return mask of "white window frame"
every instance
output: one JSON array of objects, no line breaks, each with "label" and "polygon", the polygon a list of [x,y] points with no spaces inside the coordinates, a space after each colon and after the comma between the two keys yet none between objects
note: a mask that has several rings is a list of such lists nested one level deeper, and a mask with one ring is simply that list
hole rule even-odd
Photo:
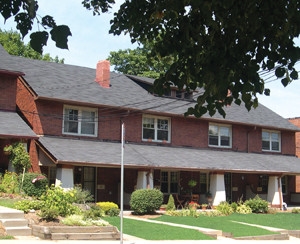
[{"label": "white window frame", "polygon": [[[171,140],[171,119],[167,117],[154,116],[148,115],[144,115],[142,119],[142,139],[143,141],[147,141],[151,140],[157,142],[170,142]],[[158,139],[158,130],[159,132],[158,124],[158,120],[167,120],[168,122],[166,132],[167,130],[168,135],[168,139],[162,139],[164,140]],[[147,127],[144,127],[144,119],[147,119],[154,120],[153,128],[148,128],[154,130],[154,138],[148,138],[144,137],[144,129],[147,129]]]},{"label": "white window frame", "polygon": [[[62,132],[63,134],[74,135],[87,136],[92,137],[96,137],[98,132],[98,112],[97,108],[93,108],[83,107],[74,106],[64,105],[63,112]],[[78,119],[74,121],[76,123],[77,121],[78,125],[77,132],[78,133],[65,131],[65,126],[66,112],[67,108],[69,111],[69,109],[78,111]],[[88,122],[85,121],[86,124],[87,123],[93,123],[94,125],[94,134],[87,134],[81,133],[82,129],[81,131],[82,123],[84,122],[82,119],[83,118],[82,113],[84,112],[94,112],[95,114],[94,121]]]},{"label": "white window frame", "polygon": [[[263,139],[263,133],[268,133],[269,135],[269,141],[268,139],[269,145],[269,149],[263,149],[263,145],[262,147],[262,151],[275,152],[281,152],[281,133],[279,131],[267,130],[262,130],[262,144],[264,140]],[[278,150],[273,149],[272,144],[272,142],[278,142],[278,146]],[[277,134],[278,136],[278,141],[277,140],[273,140],[272,138],[272,134]]]},{"label": "white window frame", "polygon": [[[232,148],[232,126],[230,125],[221,124],[213,123],[209,123],[208,132],[208,145],[211,147],[228,148]],[[210,127],[213,126],[217,127],[217,133],[218,141],[218,145],[216,145],[210,144]],[[221,145],[221,130],[219,129],[224,128],[225,128],[229,130],[229,145]]]}]

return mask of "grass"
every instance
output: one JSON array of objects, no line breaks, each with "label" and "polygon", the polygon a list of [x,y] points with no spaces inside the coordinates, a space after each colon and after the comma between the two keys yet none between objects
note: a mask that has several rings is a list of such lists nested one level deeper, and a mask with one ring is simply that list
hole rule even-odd
[{"label": "grass", "polygon": [[260,228],[252,226],[245,225],[233,222],[229,218],[229,216],[212,217],[206,216],[201,216],[197,218],[193,217],[177,217],[164,215],[156,219],[156,220],[160,221],[167,222],[182,224],[191,226],[195,226],[213,229],[221,230],[225,233],[231,233],[234,237],[251,236],[268,235],[273,234],[277,234],[279,233],[272,232],[265,229]]},{"label": "grass", "polygon": [[16,199],[4,198],[0,198],[0,206],[2,206],[10,208],[15,208],[14,206],[15,202],[20,201],[20,199]]},{"label": "grass", "polygon": [[[183,228],[164,225],[146,222],[137,220],[123,218],[123,233],[135,236],[143,239],[150,240],[213,240],[213,238],[202,233],[196,230],[187,229]],[[103,218],[112,225],[116,226],[120,230],[120,217],[107,217]]]}]

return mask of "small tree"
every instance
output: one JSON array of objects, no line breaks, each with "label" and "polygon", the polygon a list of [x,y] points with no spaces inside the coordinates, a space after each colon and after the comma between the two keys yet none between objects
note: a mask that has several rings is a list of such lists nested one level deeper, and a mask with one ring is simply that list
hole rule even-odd
[{"label": "small tree", "polygon": [[166,209],[167,211],[171,211],[176,209],[174,201],[174,198],[172,194],[170,194],[167,205]]},{"label": "small tree", "polygon": [[10,156],[9,154],[9,159],[13,166],[15,168],[17,173],[21,173],[24,169],[26,173],[26,171],[31,167],[30,157],[23,144],[24,143],[18,142],[11,144]]}]

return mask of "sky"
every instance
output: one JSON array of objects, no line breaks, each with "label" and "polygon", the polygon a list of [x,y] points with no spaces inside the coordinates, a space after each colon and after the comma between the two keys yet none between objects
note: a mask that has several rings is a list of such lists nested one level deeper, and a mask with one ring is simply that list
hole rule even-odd
[{"label": "sky", "polygon": [[[71,30],[72,36],[68,38],[68,44],[69,50],[58,49],[50,38],[47,45],[44,49],[44,53],[49,53],[51,57],[57,56],[61,59],[64,58],[65,64],[69,64],[93,68],[95,68],[98,61],[106,59],[111,51],[116,51],[129,48],[133,49],[137,47],[137,44],[132,44],[128,35],[115,36],[109,33],[110,25],[110,21],[113,17],[113,14],[124,0],[116,0],[116,3],[110,13],[102,14],[99,16],[93,16],[92,12],[85,9],[81,4],[82,0],[38,0],[39,6],[38,14],[41,16],[48,15],[53,16],[57,25],[63,24],[68,25]],[[284,118],[291,118],[300,117],[300,78],[284,88],[279,80],[271,80],[264,86],[272,91],[270,96],[258,95],[258,101]],[[8,19],[5,23],[1,14],[0,19],[0,28],[3,30],[16,30],[13,18]],[[24,40],[26,44],[29,40],[29,35],[27,35]],[[300,72],[300,64],[297,64],[297,71]],[[38,25],[35,25],[34,30],[38,30]],[[296,43],[300,46],[300,38]]]}]

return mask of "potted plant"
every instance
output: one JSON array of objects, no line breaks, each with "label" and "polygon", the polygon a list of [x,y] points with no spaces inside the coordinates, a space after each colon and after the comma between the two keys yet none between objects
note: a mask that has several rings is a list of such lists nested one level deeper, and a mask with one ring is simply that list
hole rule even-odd
[{"label": "potted plant", "polygon": [[12,151],[13,147],[11,144],[7,144],[3,149],[4,154],[6,155],[10,155]]},{"label": "potted plant", "polygon": [[191,189],[191,193],[192,195],[193,191],[192,189],[197,185],[197,181],[193,179],[191,179],[190,181],[189,179],[188,185]]},{"label": "potted plant", "polygon": [[160,211],[166,211],[167,205],[168,204],[162,204],[160,207]]},{"label": "potted plant", "polygon": [[202,210],[206,210],[208,205],[209,204],[204,203],[202,205],[201,203],[201,208]]},{"label": "potted plant", "polygon": [[212,199],[212,195],[210,191],[209,190],[206,194],[206,197],[208,201],[211,201]]},{"label": "potted plant", "polygon": [[195,210],[199,208],[201,206],[196,202],[191,201],[191,203],[190,201],[188,205],[189,209]]}]

